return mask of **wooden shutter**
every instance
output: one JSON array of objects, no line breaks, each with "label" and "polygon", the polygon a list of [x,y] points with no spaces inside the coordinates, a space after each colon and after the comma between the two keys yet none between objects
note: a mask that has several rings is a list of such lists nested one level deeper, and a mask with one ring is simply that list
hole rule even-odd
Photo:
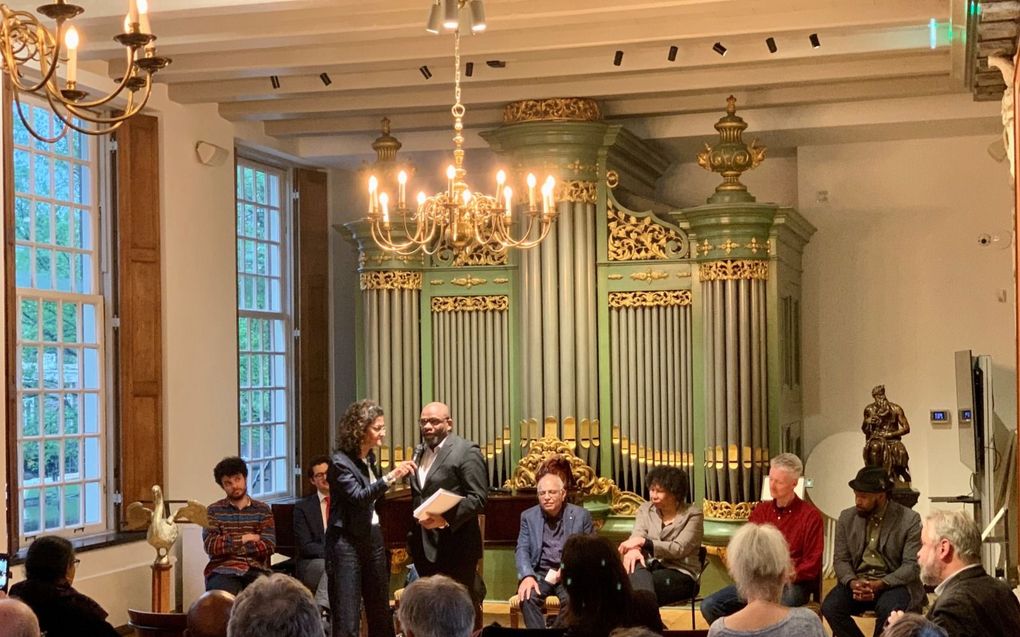
[{"label": "wooden shutter", "polygon": [[[298,195],[295,207],[295,227],[297,251],[297,302],[296,325],[300,331],[297,348],[298,396],[299,413],[298,418],[299,464],[303,469],[313,456],[329,452],[329,357],[330,353],[329,312],[327,177],[325,173],[306,169],[294,169],[295,189]],[[300,479],[301,490],[310,491],[308,480]]]},{"label": "wooden shutter", "polygon": [[117,284],[119,327],[118,334],[119,484],[124,504],[137,500],[151,499],[151,485],[163,483],[163,441],[162,352],[158,121],[156,117],[136,115],[124,123],[116,133]]}]

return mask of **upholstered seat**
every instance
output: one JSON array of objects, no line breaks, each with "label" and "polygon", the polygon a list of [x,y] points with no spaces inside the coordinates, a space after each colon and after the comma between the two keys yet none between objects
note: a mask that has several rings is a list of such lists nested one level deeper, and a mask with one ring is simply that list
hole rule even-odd
[{"label": "upholstered seat", "polygon": [[[520,600],[519,596],[515,594],[509,599],[510,611],[510,624],[512,628],[518,628],[520,619]],[[554,617],[559,613],[560,607],[558,596],[553,595],[545,597],[544,610],[546,617]]]}]

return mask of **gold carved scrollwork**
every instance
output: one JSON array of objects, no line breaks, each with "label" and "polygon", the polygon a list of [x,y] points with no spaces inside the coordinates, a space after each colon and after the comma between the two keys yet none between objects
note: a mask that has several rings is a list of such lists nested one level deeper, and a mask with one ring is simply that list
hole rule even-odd
[{"label": "gold carved scrollwork", "polygon": [[562,201],[588,203],[594,204],[597,200],[597,182],[580,180],[567,180],[560,183],[559,194],[558,200]]},{"label": "gold carved scrollwork", "polygon": [[454,285],[469,289],[474,286],[480,285],[486,283],[486,279],[477,278],[478,277],[469,276],[452,279],[450,282]]},{"label": "gold carved scrollwork", "polygon": [[458,251],[453,262],[453,266],[475,266],[498,265],[506,265],[507,261],[507,253],[505,249],[501,250],[498,247],[491,244],[487,244],[467,251]]},{"label": "gold carved scrollwork", "polygon": [[618,274],[611,274],[607,275],[607,280],[622,280],[623,276],[624,275]]},{"label": "gold carved scrollwork", "polygon": [[703,514],[705,519],[746,521],[757,503],[755,502],[747,502],[731,503],[723,501],[714,501],[706,499],[703,503]]},{"label": "gold carved scrollwork", "polygon": [[504,483],[504,488],[517,489],[536,487],[535,475],[540,465],[549,457],[557,454],[562,456],[569,462],[576,489],[582,496],[604,496],[608,498],[612,513],[618,515],[634,515],[644,500],[640,495],[632,492],[621,490],[611,478],[599,478],[593,469],[573,453],[572,446],[554,436],[547,436],[532,442],[527,455],[520,460],[511,478]]},{"label": "gold carved scrollwork", "polygon": [[400,574],[405,570],[405,566],[409,563],[411,559],[408,551],[402,547],[391,551],[390,556],[390,570],[391,574]]},{"label": "gold carved scrollwork", "polygon": [[507,311],[509,303],[508,296],[502,295],[493,295],[489,296],[447,296],[433,297],[431,301],[431,308],[433,313],[448,312],[500,311]]},{"label": "gold carved scrollwork", "polygon": [[655,281],[668,279],[669,277],[668,273],[661,271],[655,271],[648,269],[647,271],[641,272],[636,272],[631,274],[630,277],[632,280],[646,282],[650,283]]},{"label": "gold carved scrollwork", "polygon": [[420,255],[405,255],[384,253],[368,255],[361,253],[358,260],[359,267],[363,267],[370,264],[381,265],[389,262],[412,263],[421,263],[422,259]]},{"label": "gold carved scrollwork", "polygon": [[699,276],[702,281],[725,280],[767,280],[769,270],[767,261],[761,260],[723,260],[703,263],[699,267]]},{"label": "gold carved scrollwork", "polygon": [[607,211],[608,229],[608,255],[610,261],[660,260],[685,256],[688,249],[688,239],[684,233],[656,222],[651,216],[640,218],[626,213],[610,205]]},{"label": "gold carved scrollwork", "polygon": [[646,307],[685,306],[691,304],[691,290],[669,290],[667,291],[632,292],[610,292],[609,297],[609,308]]},{"label": "gold carved scrollwork", "polygon": [[509,124],[528,121],[561,120],[584,121],[598,121],[602,119],[600,107],[595,100],[588,98],[553,98],[549,99],[531,99],[518,101],[507,104],[504,108],[503,117],[503,124]]},{"label": "gold carved scrollwork", "polygon": [[415,289],[420,290],[422,286],[422,273],[414,271],[372,271],[360,273],[360,289],[365,290],[372,290],[379,289],[383,290],[396,289]]}]

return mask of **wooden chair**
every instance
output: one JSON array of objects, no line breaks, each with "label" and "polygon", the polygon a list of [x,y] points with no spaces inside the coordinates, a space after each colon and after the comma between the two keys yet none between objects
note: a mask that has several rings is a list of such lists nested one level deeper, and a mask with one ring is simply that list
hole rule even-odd
[{"label": "wooden chair", "polygon": [[700,567],[699,575],[695,579],[695,584],[694,593],[689,600],[679,600],[666,606],[677,606],[686,605],[689,601],[690,605],[692,630],[696,630],[696,609],[695,604],[701,602],[704,598],[700,594],[700,584],[701,578],[706,569],[708,558],[707,548],[704,546],[699,547],[698,556]]},{"label": "wooden chair", "polygon": [[[520,607],[520,600],[519,596],[515,594],[509,599],[510,611],[510,622],[511,628],[519,628],[520,618],[521,614]],[[545,598],[544,605],[544,613],[545,617],[556,617],[560,609],[559,598],[555,595],[550,595]]]},{"label": "wooden chair", "polygon": [[183,637],[187,624],[187,613],[156,613],[132,609],[128,609],[129,621],[128,626],[132,628],[139,637]]}]

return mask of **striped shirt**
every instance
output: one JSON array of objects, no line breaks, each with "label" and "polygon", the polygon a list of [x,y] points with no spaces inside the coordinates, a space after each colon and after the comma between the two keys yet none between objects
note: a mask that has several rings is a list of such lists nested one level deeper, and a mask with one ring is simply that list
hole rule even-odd
[{"label": "striped shirt", "polygon": [[[204,547],[210,559],[203,574],[207,577],[214,573],[233,575],[244,575],[250,570],[270,571],[270,557],[275,551],[275,523],[270,505],[251,499],[247,507],[239,509],[230,504],[229,499],[222,499],[208,506],[209,527],[203,530]],[[260,541],[241,543],[241,537],[248,533],[260,535]]]}]

